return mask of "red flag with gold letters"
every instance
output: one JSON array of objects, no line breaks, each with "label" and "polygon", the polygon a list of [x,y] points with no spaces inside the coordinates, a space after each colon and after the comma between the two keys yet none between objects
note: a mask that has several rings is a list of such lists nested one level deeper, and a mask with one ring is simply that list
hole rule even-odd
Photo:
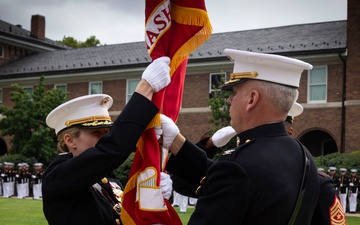
[{"label": "red flag with gold letters", "polygon": [[[204,0],[146,0],[145,15],[145,35],[146,45],[150,57],[154,60],[163,56],[168,56],[171,60],[170,64],[171,72],[171,82],[168,86],[158,93],[154,94],[152,101],[160,108],[162,113],[176,121],[180,111],[188,57],[191,52],[192,52],[207,40],[211,35],[212,30],[206,9]],[[175,225],[182,224],[176,212],[168,201],[162,197],[160,186],[160,174],[166,162],[166,153],[160,148],[153,128],[160,125],[160,115],[158,114],[149,125],[139,140],[130,173],[128,182],[124,191],[121,218],[125,225],[166,224],[168,225],[173,224]]]}]

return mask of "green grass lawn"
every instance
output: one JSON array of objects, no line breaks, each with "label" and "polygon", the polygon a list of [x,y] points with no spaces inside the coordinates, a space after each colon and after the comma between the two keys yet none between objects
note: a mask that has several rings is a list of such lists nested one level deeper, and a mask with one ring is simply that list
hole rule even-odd
[{"label": "green grass lawn", "polygon": [[25,225],[23,224],[31,225],[46,225],[47,222],[43,214],[42,207],[42,201],[40,200],[25,199],[9,198],[4,198],[0,197],[0,225]]},{"label": "green grass lawn", "polygon": [[[0,224],[3,225],[46,225],[47,223],[42,211],[42,200],[22,199],[12,198],[8,199],[0,197]],[[187,213],[183,214],[179,214],[179,216],[184,225],[187,223],[194,209],[192,206],[187,209]],[[351,216],[347,216],[347,225],[360,225],[360,217]],[[179,208],[177,207],[174,209],[179,213]]]},{"label": "green grass lawn", "polygon": [[188,220],[189,222],[190,217],[194,210],[194,207],[189,207],[187,208],[187,212],[185,213],[179,213],[179,207],[175,207],[175,209],[179,216],[181,220],[184,225],[187,224]]}]

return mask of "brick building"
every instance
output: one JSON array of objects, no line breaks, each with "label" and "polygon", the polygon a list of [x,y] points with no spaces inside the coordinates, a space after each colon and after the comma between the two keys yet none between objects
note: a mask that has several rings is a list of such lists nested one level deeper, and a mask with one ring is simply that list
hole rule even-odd
[{"label": "brick building", "polygon": [[[227,79],[233,68],[233,64],[223,53],[224,48],[231,48],[259,52],[278,54],[300,59],[313,65],[315,69],[302,75],[298,102],[304,106],[304,113],[295,119],[295,136],[316,156],[323,155],[334,152],[348,152],[360,150],[360,64],[360,41],[359,17],[360,7],[356,0],[348,0],[348,19],[344,21],[336,21],[269,28],[253,30],[213,34],[208,41],[190,55],[187,70],[182,107],[178,122],[180,129],[190,140],[195,142],[205,133],[215,128],[208,121],[212,115],[207,102],[213,86],[220,77]],[[72,49],[45,38],[45,18],[36,14],[32,19],[30,32],[0,20],[0,103],[10,107],[10,84],[17,83],[31,91],[38,83],[40,75],[45,75],[44,84],[49,88],[60,88],[68,93],[68,99],[92,93],[105,93],[114,97],[114,104],[110,111],[111,115],[115,118],[123,108],[131,95],[145,68],[150,62],[144,42],[129,43],[76,49]],[[0,148],[9,149],[8,137],[0,137]]]}]

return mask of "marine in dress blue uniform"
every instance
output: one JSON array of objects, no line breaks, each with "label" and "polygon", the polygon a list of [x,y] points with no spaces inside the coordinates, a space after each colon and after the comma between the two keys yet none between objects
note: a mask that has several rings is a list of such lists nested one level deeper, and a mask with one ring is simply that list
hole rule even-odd
[{"label": "marine in dress blue uniform", "polygon": [[[111,106],[113,101],[109,95],[101,94],[83,96],[69,101],[59,106],[49,114],[46,121],[48,126],[55,129],[57,135],[65,134],[68,142],[66,145],[70,152],[61,152],[47,168],[43,176],[42,192],[43,196],[43,210],[49,225],[110,225],[121,224],[120,218],[121,198],[121,184],[112,174],[113,170],[120,166],[136,148],[136,143],[147,126],[159,110],[151,101],[153,94],[169,84],[170,78],[169,57],[161,57],[150,64],[144,72],[141,80],[131,98],[116,120],[112,123],[108,110]],[[66,131],[71,128],[80,130],[80,138],[76,139],[75,135],[71,135]],[[86,141],[95,141],[95,145],[89,148]],[[82,151],[77,152],[77,145],[81,145]],[[108,127],[112,127],[110,131],[106,132]],[[75,138],[76,146],[72,138]],[[80,140],[81,136],[85,142]]]},{"label": "marine in dress blue uniform", "polygon": [[[340,201],[338,192],[335,187],[333,179],[329,175],[325,174],[323,168],[318,168],[319,187],[320,187],[319,197],[317,202],[311,223],[311,225],[327,225],[331,224],[344,225],[346,224],[346,219],[344,211]],[[288,115],[285,121],[289,135],[293,135],[294,130],[291,125],[294,123],[295,117],[300,115],[303,111],[303,107],[298,103],[296,101],[290,110]]]},{"label": "marine in dress blue uniform", "polygon": [[17,196],[20,200],[21,199],[25,197],[25,171],[23,167],[23,163],[18,163],[17,165],[18,169],[18,173],[16,175],[16,184]]},{"label": "marine in dress blue uniform", "polygon": [[357,169],[351,169],[351,175],[348,181],[349,187],[349,198],[348,196],[349,202],[349,212],[353,214],[356,213],[357,203],[358,190],[360,182],[359,178],[357,176]]},{"label": "marine in dress blue uniform", "polygon": [[[304,165],[304,152],[308,154],[309,168],[302,203],[299,208],[297,219],[294,224],[310,224],[317,200],[319,191],[317,168],[308,150],[292,137],[288,135],[283,122],[291,105],[280,120],[267,123],[260,123],[253,127],[239,132],[238,137],[240,142],[238,147],[224,151],[219,159],[215,162],[207,158],[206,153],[195,145],[186,140],[181,134],[177,134],[169,146],[174,155],[170,157],[166,169],[182,179],[194,188],[197,187],[199,198],[194,212],[189,220],[189,224],[199,225],[204,224],[249,224],[253,225],[274,224],[288,224],[296,205],[303,177]],[[274,83],[297,88],[303,69],[311,69],[312,66],[304,62],[279,56],[247,52],[229,49],[224,52],[235,61],[234,70],[230,80],[222,88],[226,90],[233,90],[233,96],[237,96],[238,101],[244,101],[244,107],[251,107],[256,93],[250,90],[252,95],[246,95],[246,92],[241,92],[241,87],[246,89],[247,81],[255,87],[251,80]],[[173,137],[174,129],[165,117],[163,121],[164,139],[163,144],[167,143],[165,137],[168,132],[170,141]],[[231,122],[234,129],[238,131],[233,124],[240,121],[234,121],[235,117],[231,116]],[[230,114],[235,113],[231,109],[235,101],[231,99]],[[240,91],[239,97],[234,91]],[[264,116],[269,114],[264,111]]]},{"label": "marine in dress blue uniform", "polygon": [[346,225],[346,219],[344,211],[339,198],[339,194],[334,185],[333,179],[328,175],[321,171],[318,171],[318,175],[320,187],[319,199],[318,199],[315,210],[312,220],[311,225],[331,225],[329,224]]},{"label": "marine in dress blue uniform", "polygon": [[14,195],[15,183],[16,172],[14,169],[14,163],[10,162],[4,162],[4,168],[2,173],[1,174],[3,185],[3,197],[5,198],[9,198],[13,196]]},{"label": "marine in dress blue uniform", "polygon": [[42,197],[42,193],[41,189],[42,185],[42,182],[44,171],[42,167],[44,165],[41,163],[35,163],[33,164],[34,168],[33,173],[31,176],[33,187],[33,199],[37,200],[41,198]]},{"label": "marine in dress blue uniform", "polygon": [[340,176],[338,179],[338,188],[340,200],[343,207],[344,212],[346,212],[347,204],[347,200],[348,192],[349,182],[347,174],[346,175],[347,169],[345,168],[340,168]]},{"label": "marine in dress blue uniform", "polygon": [[339,188],[339,176],[336,174],[337,168],[332,166],[331,167],[330,166],[328,170],[328,174],[333,180],[333,184],[336,190],[340,189]]},{"label": "marine in dress blue uniform", "polygon": [[[132,98],[114,123],[110,132],[99,140],[96,146],[75,157],[70,153],[61,153],[56,158],[47,168],[44,173],[42,189],[44,214],[50,225],[77,224],[120,224],[119,210],[113,207],[119,203],[112,192],[109,192],[110,188],[110,176],[113,182],[121,188],[121,184],[111,175],[113,170],[126,160],[130,153],[135,149],[136,143],[141,134],[158,110],[154,104],[135,92]],[[88,96],[88,100],[100,106],[100,102],[105,100],[110,102],[110,96],[104,95],[97,95],[95,96]],[[97,121],[98,124],[112,124],[110,120]],[[78,110],[81,106],[76,103],[75,109]],[[93,185],[97,184],[101,187],[98,189]],[[106,103],[108,108],[112,104]],[[143,110],[148,111],[145,115]],[[106,194],[102,195],[104,189]]]}]

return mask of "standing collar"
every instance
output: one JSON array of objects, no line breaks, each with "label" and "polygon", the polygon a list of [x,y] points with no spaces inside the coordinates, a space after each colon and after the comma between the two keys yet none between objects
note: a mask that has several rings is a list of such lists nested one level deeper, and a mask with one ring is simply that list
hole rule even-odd
[{"label": "standing collar", "polygon": [[277,122],[275,123],[271,123],[258,126],[238,134],[238,136],[240,139],[240,144],[244,143],[248,140],[253,140],[253,139],[269,137],[280,136],[288,135],[285,128],[284,122]]}]

